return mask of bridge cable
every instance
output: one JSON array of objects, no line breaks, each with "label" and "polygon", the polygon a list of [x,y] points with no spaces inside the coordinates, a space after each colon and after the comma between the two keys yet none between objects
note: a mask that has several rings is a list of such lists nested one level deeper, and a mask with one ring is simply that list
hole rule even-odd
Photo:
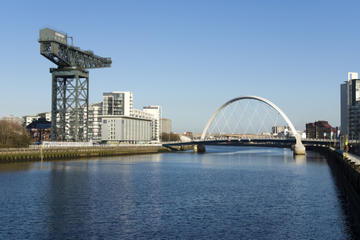
[{"label": "bridge cable", "polygon": [[250,118],[248,118],[248,125],[246,129],[245,134],[249,134],[249,126],[250,128],[250,129],[255,130],[255,127],[253,125],[253,120],[255,115],[256,115],[258,107],[258,106],[259,105],[255,106],[254,111],[250,114]]},{"label": "bridge cable", "polygon": [[[262,118],[261,128],[260,126],[259,131],[257,134],[259,135],[260,134],[260,130],[263,129],[265,132],[265,120],[266,120],[268,116],[270,111],[269,112],[269,107],[266,107],[265,113],[265,117]],[[270,116],[269,117],[270,119]]]},{"label": "bridge cable", "polygon": [[[215,118],[214,121],[215,119],[215,123],[213,127],[212,128],[213,132],[214,131],[218,130],[220,133],[220,130],[218,126],[219,119],[220,117],[221,119],[221,115],[220,114],[219,118]],[[209,130],[209,135],[211,135],[211,133]]]},{"label": "bridge cable", "polygon": [[[240,125],[241,124],[245,114],[242,113],[241,116],[237,121],[237,123],[235,127],[235,131],[237,131]],[[241,102],[237,102],[236,108],[236,112],[238,110],[240,103]],[[247,111],[247,109],[249,105],[249,101],[246,101],[246,105],[245,108]],[[241,131],[239,131],[239,134],[241,134]]]},{"label": "bridge cable", "polygon": [[[231,111],[229,116],[225,119],[225,130],[224,128],[225,132],[227,128],[228,130],[229,135],[231,131],[230,125],[228,120],[232,121],[230,120],[232,120],[232,116],[234,115],[235,111],[235,109],[232,110],[231,108],[228,108],[228,111]],[[235,108],[237,105],[238,104],[235,104]]]}]

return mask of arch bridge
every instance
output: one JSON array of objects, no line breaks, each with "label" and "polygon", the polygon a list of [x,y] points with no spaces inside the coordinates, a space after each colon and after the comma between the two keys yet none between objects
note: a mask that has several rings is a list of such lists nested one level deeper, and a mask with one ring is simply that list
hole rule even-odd
[{"label": "arch bridge", "polygon": [[[176,146],[190,145],[194,145],[194,152],[205,152],[205,145],[213,144],[257,144],[263,146],[272,146],[276,145],[283,146],[287,146],[291,145],[295,155],[305,155],[305,147],[302,142],[301,137],[297,131],[292,123],[283,111],[277,106],[273,103],[267,99],[261,97],[255,96],[242,96],[230,100],[225,103],[219,108],[216,111],[211,117],[203,130],[200,140],[193,141],[189,142],[177,143],[171,143],[163,144],[163,146],[170,148]],[[258,101],[265,104],[269,106],[280,114],[283,119],[287,124],[289,126],[290,130],[294,137],[293,139],[289,138],[280,139],[278,138],[265,138],[251,139],[247,138],[243,139],[237,138],[239,139],[211,139],[207,138],[207,133],[210,127],[214,120],[222,110],[231,104],[235,102],[241,101],[246,99]]]}]

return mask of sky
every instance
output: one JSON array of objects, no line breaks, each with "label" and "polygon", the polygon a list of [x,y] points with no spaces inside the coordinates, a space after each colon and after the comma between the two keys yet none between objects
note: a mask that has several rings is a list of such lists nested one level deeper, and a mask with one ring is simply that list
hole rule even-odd
[{"label": "sky", "polygon": [[56,66],[41,55],[38,40],[40,28],[49,27],[73,36],[75,46],[93,50],[95,54],[112,59],[112,68],[90,69],[90,103],[101,101],[103,92],[118,91],[132,91],[134,95],[134,106],[139,109],[146,105],[162,105],[163,117],[171,118],[174,132],[192,131],[200,132],[216,109],[232,98],[247,95],[255,95],[269,99],[284,111],[299,131],[305,129],[305,123],[325,119],[333,126],[340,125],[340,84],[345,80],[349,71],[360,71],[358,54],[360,50],[359,15],[360,1],[303,0],[262,0],[235,1],[195,0],[169,1],[165,0],[91,1],[14,1],[3,2],[0,11],[1,42],[0,47],[0,118],[9,115],[22,116],[51,110],[51,76],[48,68]]}]

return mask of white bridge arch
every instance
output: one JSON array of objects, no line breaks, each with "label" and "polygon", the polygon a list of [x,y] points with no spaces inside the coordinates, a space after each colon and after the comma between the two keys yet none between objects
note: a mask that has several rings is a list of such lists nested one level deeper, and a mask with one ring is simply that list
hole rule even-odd
[{"label": "white bridge arch", "polygon": [[286,115],[280,108],[270,101],[264,98],[256,96],[242,96],[230,100],[221,106],[212,116],[209,120],[202,133],[201,138],[204,141],[208,130],[211,125],[213,121],[216,117],[224,108],[233,103],[239,101],[246,99],[249,99],[259,101],[264,103],[268,105],[277,111],[282,117],[289,126],[291,131],[295,137],[296,141],[295,147],[294,150],[295,154],[305,154],[305,148],[303,144],[302,143],[301,138],[299,134],[292,123]]}]

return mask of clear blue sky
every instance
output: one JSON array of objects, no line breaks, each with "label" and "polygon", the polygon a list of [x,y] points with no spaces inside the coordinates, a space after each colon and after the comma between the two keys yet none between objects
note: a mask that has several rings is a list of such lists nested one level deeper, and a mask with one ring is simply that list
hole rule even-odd
[{"label": "clear blue sky", "polygon": [[228,1],[195,0],[187,1],[135,1],[3,1],[0,10],[1,41],[0,50],[0,117],[11,115],[21,116],[50,110],[51,80],[49,69],[53,64],[39,54],[38,32],[41,28],[49,27],[65,32],[74,37],[74,45],[94,51],[97,55],[113,58],[112,68],[90,70],[90,103],[100,101],[103,92],[129,90],[133,92],[135,107],[157,103],[163,107],[164,117],[172,118],[175,131],[200,131],[214,111],[225,101],[241,95],[258,95],[269,99],[279,106],[300,130],[305,128],[305,123],[317,120],[327,120],[333,125],[339,125],[339,84],[346,80],[347,71],[360,71],[360,60],[358,56],[360,49],[359,17],[360,1],[285,0],[281,1],[270,0]]}]

